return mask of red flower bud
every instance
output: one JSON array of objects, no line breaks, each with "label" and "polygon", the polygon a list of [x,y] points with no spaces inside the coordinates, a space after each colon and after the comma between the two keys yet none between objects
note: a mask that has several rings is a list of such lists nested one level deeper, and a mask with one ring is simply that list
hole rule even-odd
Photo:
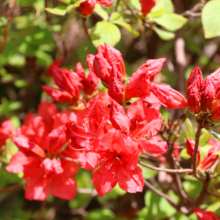
[{"label": "red flower bud", "polygon": [[200,209],[194,208],[194,211],[199,218],[201,220],[218,220],[220,219],[216,217],[213,213],[214,212],[201,210]]},{"label": "red flower bud", "polygon": [[208,78],[209,79],[206,79],[202,86],[201,93],[201,110],[203,111],[207,111],[208,108],[209,110],[212,102],[215,98],[215,89],[212,82],[212,79]]},{"label": "red flower bud", "polygon": [[97,0],[86,0],[82,2],[79,6],[81,13],[85,15],[88,15],[92,13],[95,7],[96,1]]},{"label": "red flower bud", "polygon": [[168,109],[173,109],[186,108],[187,106],[187,101],[184,96],[177,91],[171,88],[169,85],[161,83],[151,83],[150,89],[160,101],[162,105],[163,105]]},{"label": "red flower bud", "polygon": [[197,67],[198,68],[194,68],[196,69],[192,71],[188,79],[187,84],[187,93],[188,105],[191,110],[195,113],[198,113],[200,109],[200,95],[201,89],[203,82],[203,78],[201,70]]},{"label": "red flower bud", "polygon": [[210,167],[218,160],[219,156],[220,155],[217,155],[213,154],[219,151],[220,151],[220,144],[218,141],[208,152],[208,153],[205,157],[200,165],[200,167],[203,171],[204,170]]},{"label": "red flower bud", "polygon": [[145,15],[147,15],[156,4],[156,1],[154,0],[139,0],[142,6],[141,12]]},{"label": "red flower bud", "polygon": [[109,82],[109,88],[108,93],[110,97],[114,99],[114,100],[120,104],[124,103],[123,102],[123,95],[124,87],[121,81],[121,75],[118,70],[116,66],[114,64],[112,70],[112,71]]}]

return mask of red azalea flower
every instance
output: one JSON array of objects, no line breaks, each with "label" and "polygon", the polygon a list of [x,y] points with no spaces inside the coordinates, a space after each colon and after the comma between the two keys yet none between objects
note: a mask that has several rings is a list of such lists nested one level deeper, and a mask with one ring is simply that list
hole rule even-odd
[{"label": "red azalea flower", "polygon": [[105,193],[110,191],[118,183],[121,188],[126,191],[132,193],[138,192],[142,192],[144,184],[142,170],[137,165],[138,160],[138,156],[142,151],[138,148],[138,144],[136,143],[129,137],[120,133],[118,130],[114,133],[109,133],[105,135],[101,141],[99,148],[100,157],[101,159],[100,168],[96,170],[93,174],[92,178],[93,184],[98,192],[99,196],[103,196]]},{"label": "red azalea flower", "polygon": [[141,4],[142,7],[141,12],[145,15],[147,15],[156,4],[156,0],[139,0]]},{"label": "red azalea flower", "polygon": [[216,142],[212,148],[208,151],[208,153],[203,160],[200,165],[200,168],[203,170],[208,169],[210,167],[218,160],[219,156],[220,155],[217,155],[213,154],[219,151],[220,151],[220,143],[218,142]]},{"label": "red azalea flower", "polygon": [[109,1],[110,0],[86,0],[82,2],[79,6],[79,8],[82,14],[87,15],[91,14],[92,13],[94,9],[96,4],[102,4],[106,6],[110,6],[113,2],[113,0]]},{"label": "red azalea flower", "polygon": [[219,85],[220,81],[219,82],[220,72],[220,68],[215,71],[215,72],[211,74],[206,78],[205,82],[203,82],[203,78],[201,70],[197,67],[191,73],[187,82],[187,93],[188,105],[191,110],[196,114],[200,113],[200,112],[205,114],[202,115],[204,116],[208,115],[204,113],[209,113],[208,114],[209,116],[209,120],[214,121],[219,120],[220,118],[220,105],[219,101],[220,95]]},{"label": "red azalea flower", "polygon": [[213,213],[214,212],[201,210],[200,209],[194,208],[194,211],[199,218],[201,220],[218,220],[220,219],[216,217]]},{"label": "red azalea flower", "polygon": [[46,76],[51,77],[49,76],[53,76],[54,68],[57,68],[55,67],[60,68],[62,65],[62,60],[58,59],[57,59],[55,60],[54,60],[48,68],[46,72]]},{"label": "red azalea flower", "polygon": [[13,124],[12,123],[11,119],[8,119],[6,120],[1,123],[0,132],[0,148],[5,145],[8,138],[12,137],[13,134],[15,129],[14,128]]}]

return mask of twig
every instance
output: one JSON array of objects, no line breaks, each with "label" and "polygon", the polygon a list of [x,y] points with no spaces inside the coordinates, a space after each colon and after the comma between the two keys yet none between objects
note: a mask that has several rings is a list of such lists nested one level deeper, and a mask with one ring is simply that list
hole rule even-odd
[{"label": "twig", "polygon": [[61,155],[58,155],[59,157],[65,160],[77,163],[79,162],[75,159],[69,158],[70,157],[65,157]]},{"label": "twig", "polygon": [[200,10],[204,7],[205,4],[203,3],[199,3],[197,4],[190,10],[188,10],[181,14],[183,16],[189,16],[194,17],[201,16],[201,13],[195,13]]},{"label": "twig", "polygon": [[82,20],[82,21],[85,32],[91,41],[91,37],[89,33],[88,29],[86,25],[86,18],[82,17],[81,16]]},{"label": "twig", "polygon": [[193,169],[166,169],[152,166],[144,163],[140,161],[138,162],[141,166],[142,165],[153,170],[164,172],[171,173],[185,173],[189,174],[193,173]]},{"label": "twig", "polygon": [[21,183],[8,187],[4,188],[0,188],[0,193],[9,192],[17,190],[22,188],[26,183],[27,182],[21,182]]},{"label": "twig", "polygon": [[42,202],[39,212],[38,216],[36,220],[41,220],[43,216],[44,210],[46,206],[47,200],[46,200]]},{"label": "twig", "polygon": [[196,134],[195,147],[193,157],[193,174],[198,180],[202,181],[204,180],[200,178],[197,173],[197,156],[199,143],[199,139],[201,134],[201,125],[202,124],[198,123],[197,133]]},{"label": "twig", "polygon": [[177,209],[178,209],[178,203],[177,203],[168,195],[158,190],[153,186],[146,180],[144,180],[145,185],[151,190],[158,195],[166,199],[171,205]]},{"label": "twig", "polygon": [[92,196],[96,196],[97,195],[97,191],[94,189],[80,188],[78,188],[77,191],[78,193],[85,194],[90,194]]},{"label": "twig", "polygon": [[218,194],[209,190],[207,190],[207,193],[216,197],[220,198],[220,194]]}]

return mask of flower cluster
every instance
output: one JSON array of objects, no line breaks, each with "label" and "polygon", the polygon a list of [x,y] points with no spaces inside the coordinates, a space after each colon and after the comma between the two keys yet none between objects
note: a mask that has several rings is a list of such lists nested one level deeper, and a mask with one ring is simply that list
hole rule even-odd
[{"label": "flower cluster", "polygon": [[[87,60],[89,71],[87,78],[81,63],[77,63],[74,71],[60,68],[60,63],[55,62],[49,69],[55,83],[60,89],[42,85],[43,90],[57,102],[69,104],[71,110],[58,111],[55,104],[47,102],[40,103],[37,114],[28,113],[22,125],[15,133],[9,121],[4,122],[0,131],[3,135],[0,146],[5,144],[6,139],[13,136],[12,140],[19,150],[12,158],[10,163],[6,168],[8,172],[17,173],[23,171],[23,177],[26,181],[25,198],[32,200],[45,200],[50,194],[64,199],[71,200],[76,196],[76,182],[72,176],[77,173],[78,165],[72,161],[77,161],[82,168],[92,171],[92,182],[100,197],[110,191],[118,184],[121,189],[131,193],[142,192],[144,185],[143,170],[138,166],[140,154],[154,155],[159,161],[167,163],[166,155],[169,141],[163,141],[159,135],[162,124],[162,116],[160,112],[161,104],[168,109],[190,109],[200,124],[201,114],[208,120],[213,121],[218,119],[216,115],[219,107],[218,96],[218,70],[207,78],[203,84],[201,72],[198,68],[191,72],[187,85],[187,99],[181,94],[166,84],[154,82],[154,78],[161,70],[166,60],[165,58],[148,60],[132,74],[130,78],[126,75],[125,65],[121,53],[106,43],[97,47],[97,55],[87,54]],[[220,144],[212,140],[212,147],[201,163],[199,149],[197,156],[197,166],[200,170],[204,170],[212,166],[220,156],[215,154],[220,150]],[[186,143],[187,153],[193,158],[195,147],[194,140],[187,138]],[[105,92],[99,92],[99,80],[109,90]],[[199,217],[212,214],[206,212],[195,210]],[[173,153],[174,158],[178,157],[180,152],[177,148]],[[179,143],[174,139],[173,146],[179,147]]]}]

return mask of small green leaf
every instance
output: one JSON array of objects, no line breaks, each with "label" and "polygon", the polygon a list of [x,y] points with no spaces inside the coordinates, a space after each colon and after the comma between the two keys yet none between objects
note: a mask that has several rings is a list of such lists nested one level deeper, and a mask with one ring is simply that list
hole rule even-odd
[{"label": "small green leaf", "polygon": [[101,220],[105,219],[106,220],[110,220],[115,219],[115,215],[112,211],[108,209],[103,209],[104,208],[100,209],[96,209],[89,212],[85,217],[86,220]]},{"label": "small green leaf", "polygon": [[121,14],[117,12],[113,12],[111,15],[110,20],[112,23],[117,24],[121,26],[126,29],[134,35],[134,37],[138,37],[139,36],[139,32],[134,29],[133,29],[131,25],[127,23],[126,22]]},{"label": "small green leaf", "polygon": [[66,9],[66,12],[69,13],[71,13],[74,9],[75,11],[75,8],[79,7],[80,4],[86,0],[79,0],[73,4],[69,5]]},{"label": "small green leaf", "polygon": [[150,15],[154,18],[155,17],[159,17],[165,13],[165,9],[160,9],[158,10],[150,13]]},{"label": "small green leaf", "polygon": [[171,0],[157,0],[156,3],[156,5],[152,8],[151,13],[153,13],[157,11],[161,11],[159,10],[163,9],[165,10],[165,13],[173,13],[174,9],[173,11],[173,5]]},{"label": "small green leaf", "polygon": [[174,38],[175,36],[175,34],[174,33],[159,29],[160,28],[154,27],[153,28],[153,29],[158,35],[162,40],[170,40]]},{"label": "small green leaf", "polygon": [[67,6],[58,6],[54,8],[45,8],[45,10],[51,13],[56,15],[63,16],[66,14],[67,10]]},{"label": "small green leaf", "polygon": [[200,137],[199,142],[199,146],[203,146],[207,145],[211,137],[211,134],[207,132],[208,133],[206,133],[201,136]]},{"label": "small green leaf", "polygon": [[211,211],[214,212],[218,209],[220,208],[220,201],[217,201],[212,204],[208,206],[207,211]]},{"label": "small green leaf", "polygon": [[218,140],[220,140],[220,134],[215,132],[211,130],[208,130],[213,136],[215,138]]},{"label": "small green leaf", "polygon": [[107,11],[102,8],[100,4],[96,4],[94,11],[94,12],[104,19],[106,22],[108,18],[109,17]]},{"label": "small green leaf", "polygon": [[168,14],[164,13],[166,14],[161,15],[163,16],[152,18],[153,22],[154,21],[158,24],[162,26],[168,30],[171,31],[175,31],[181,28],[188,20],[182,16],[177,14]]},{"label": "small green leaf", "polygon": [[5,17],[1,16],[0,19],[0,27],[7,24],[7,19]]},{"label": "small green leaf", "polygon": [[98,22],[97,22],[95,26],[92,28],[91,32],[91,36],[92,42],[96,48],[99,45],[104,45],[105,41],[106,42],[112,46],[115,46],[119,41],[121,37],[121,35],[120,31],[117,26],[109,22],[102,21]]},{"label": "small green leaf", "polygon": [[183,149],[181,152],[180,156],[185,159],[189,159],[190,157],[187,153],[187,149]]},{"label": "small green leaf", "polygon": [[195,134],[193,126],[190,120],[189,119],[188,117],[185,121],[186,129],[185,134],[186,132],[186,137],[189,138],[193,139],[194,141],[195,139]]},{"label": "small green leaf", "polygon": [[205,38],[207,39],[215,37],[220,36],[220,0],[211,0],[213,1],[209,1],[204,7],[202,11],[202,21],[204,33]]},{"label": "small green leaf", "polygon": [[140,0],[130,0],[131,5],[136,9],[139,11],[141,11],[141,5],[139,1]]}]

